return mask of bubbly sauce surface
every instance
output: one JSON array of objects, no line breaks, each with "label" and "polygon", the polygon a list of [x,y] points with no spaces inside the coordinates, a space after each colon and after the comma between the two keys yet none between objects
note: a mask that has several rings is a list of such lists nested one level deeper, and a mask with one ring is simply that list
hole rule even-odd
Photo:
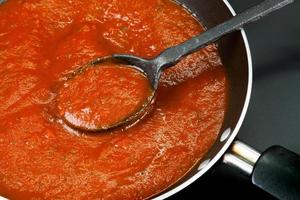
[{"label": "bubbly sauce surface", "polygon": [[[60,97],[57,87],[63,83],[67,75],[94,58],[106,56],[116,53],[128,53],[147,58],[151,58],[166,48],[184,41],[203,31],[203,26],[184,9],[169,0],[92,0],[88,1],[44,0],[9,0],[0,6],[0,183],[0,195],[13,199],[103,199],[107,200],[124,199],[130,200],[147,198],[169,187],[184,175],[209,149],[215,141],[221,127],[226,109],[227,79],[215,45],[210,45],[187,57],[174,67],[165,71],[161,79],[157,98],[152,112],[137,124],[127,130],[116,130],[103,134],[89,134],[72,129],[59,118],[60,109],[54,106]],[[77,98],[92,97],[92,93],[88,92],[85,86],[79,90],[71,90],[72,95],[63,94],[60,102],[62,107],[66,102],[76,105]],[[91,82],[95,72],[87,72],[85,79],[81,80],[84,86]],[[95,102],[86,106],[97,106],[100,102]],[[89,121],[93,125],[94,119],[89,115]],[[115,101],[107,101],[114,107]],[[73,110],[77,111],[86,108],[81,107]],[[96,91],[96,99],[101,98]]]}]

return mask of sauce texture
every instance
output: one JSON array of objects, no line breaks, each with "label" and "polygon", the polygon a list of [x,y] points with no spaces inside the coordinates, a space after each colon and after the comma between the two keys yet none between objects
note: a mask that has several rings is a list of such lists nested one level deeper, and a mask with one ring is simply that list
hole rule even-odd
[{"label": "sauce texture", "polygon": [[[84,96],[94,98],[87,88],[71,90],[74,95],[68,96],[67,92],[60,94],[57,88],[63,84],[67,75],[96,57],[102,57],[117,53],[128,53],[147,58],[154,57],[166,48],[182,42],[203,31],[203,26],[182,7],[169,0],[96,0],[84,1],[62,0],[7,0],[0,8],[0,185],[0,195],[12,199],[102,199],[106,200],[125,199],[131,200],[148,198],[172,185],[189,171],[214,143],[221,127],[226,109],[227,79],[215,45],[210,45],[187,57],[174,67],[167,70],[162,75],[155,104],[152,112],[138,123],[125,130],[114,130],[106,133],[92,134],[76,131],[64,123],[59,116],[61,111],[69,108],[64,106],[67,101],[76,107],[76,97],[84,100]],[[90,71],[85,73],[85,79],[81,80],[85,86],[92,80],[94,72]],[[91,125],[95,125],[91,115],[83,116],[79,113],[76,117],[88,117]],[[99,101],[84,106],[96,107]],[[96,92],[94,97],[98,99],[103,96]],[[73,113],[86,107],[78,108],[71,110]],[[114,107],[114,101],[108,101]]]}]

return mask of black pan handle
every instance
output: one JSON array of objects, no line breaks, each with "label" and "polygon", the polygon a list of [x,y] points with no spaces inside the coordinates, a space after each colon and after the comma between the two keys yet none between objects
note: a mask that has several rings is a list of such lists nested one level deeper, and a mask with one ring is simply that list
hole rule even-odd
[{"label": "black pan handle", "polygon": [[255,165],[253,170],[251,179],[253,184],[259,187],[280,199],[300,199],[300,156],[295,153],[288,150],[282,147],[278,146],[272,146],[272,147],[263,152]]},{"label": "black pan handle", "polygon": [[252,183],[262,189],[276,197],[280,199],[286,199],[293,200],[300,199],[300,155],[279,146],[273,146],[269,148],[261,154],[245,144],[239,141],[235,141],[231,148],[231,152],[225,154],[223,161],[228,164],[235,167],[239,168],[247,174],[251,176]]}]

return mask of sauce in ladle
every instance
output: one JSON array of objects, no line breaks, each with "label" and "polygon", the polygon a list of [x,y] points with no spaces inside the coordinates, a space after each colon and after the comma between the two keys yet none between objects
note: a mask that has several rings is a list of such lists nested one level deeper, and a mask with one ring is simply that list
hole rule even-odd
[{"label": "sauce in ladle", "polygon": [[95,66],[91,66],[76,74],[70,79],[69,79],[63,84],[58,93],[57,105],[60,117],[70,126],[77,129],[92,131],[103,130],[117,126],[120,122],[123,123],[128,122],[128,116],[139,111],[151,95],[152,90],[147,78],[140,72],[129,66],[122,64],[111,62],[104,62]]}]

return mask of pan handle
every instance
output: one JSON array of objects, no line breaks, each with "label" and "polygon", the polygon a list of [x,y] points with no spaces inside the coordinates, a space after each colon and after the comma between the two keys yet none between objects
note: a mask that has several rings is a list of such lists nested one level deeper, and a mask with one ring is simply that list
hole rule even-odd
[{"label": "pan handle", "polygon": [[235,141],[232,146],[230,152],[225,154],[223,158],[223,162],[234,167],[238,168],[247,174],[251,176],[252,183],[257,186],[276,197],[280,199],[300,199],[300,156],[295,153],[288,150],[282,147],[278,146],[273,146],[269,148],[261,154],[252,148],[245,144],[240,141]]}]

